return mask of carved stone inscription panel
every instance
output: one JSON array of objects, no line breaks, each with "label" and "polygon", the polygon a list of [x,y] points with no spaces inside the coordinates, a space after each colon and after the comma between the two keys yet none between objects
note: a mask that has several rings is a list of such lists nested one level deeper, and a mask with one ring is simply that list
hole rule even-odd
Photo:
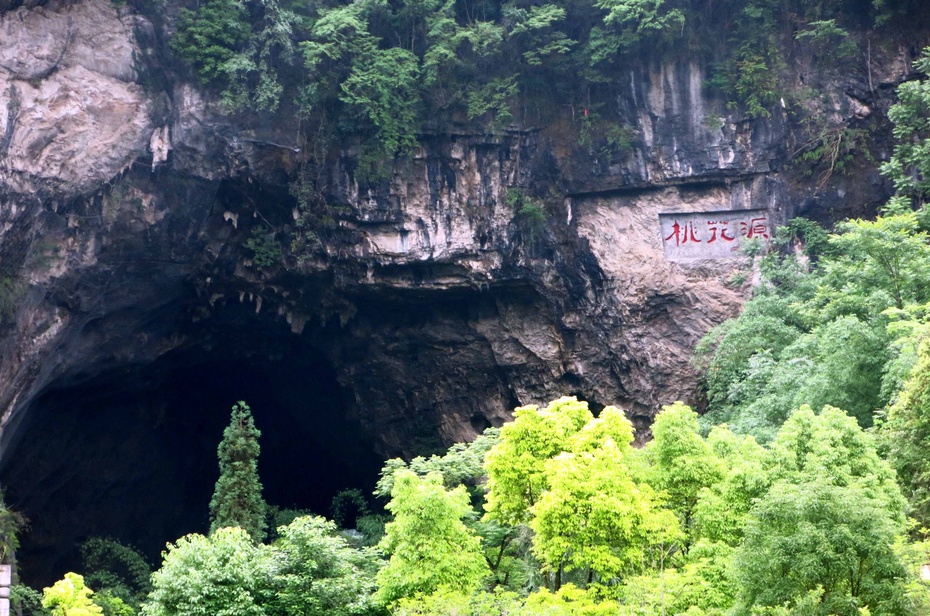
[{"label": "carved stone inscription panel", "polygon": [[770,238],[769,218],[767,210],[735,210],[711,212],[683,213],[665,213],[659,215],[662,239],[666,258],[673,261],[695,259],[712,259],[738,256],[738,249],[746,239],[758,239],[767,244]]}]

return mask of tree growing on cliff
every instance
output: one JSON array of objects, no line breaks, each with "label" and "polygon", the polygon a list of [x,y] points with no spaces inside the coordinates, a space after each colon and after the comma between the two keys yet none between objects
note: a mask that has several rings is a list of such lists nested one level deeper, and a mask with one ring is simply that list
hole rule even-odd
[{"label": "tree growing on cliff", "polygon": [[225,527],[235,526],[245,529],[256,543],[265,537],[265,513],[266,507],[261,495],[262,489],[257,470],[257,462],[260,451],[258,440],[261,434],[254,424],[250,408],[245,402],[240,401],[233,406],[230,423],[224,431],[223,438],[218,448],[220,472],[210,504],[211,533]]},{"label": "tree growing on cliff", "polygon": [[[897,141],[891,159],[882,166],[882,170],[894,183],[897,194],[919,205],[926,203],[930,194],[930,80],[925,78],[904,83],[897,89],[899,102],[891,107],[887,115],[894,124],[893,134]],[[924,49],[920,57],[914,64],[915,70],[926,75],[930,74],[930,47]]]},{"label": "tree growing on cliff", "polygon": [[248,39],[250,31],[246,9],[242,3],[231,0],[209,0],[196,10],[182,9],[179,14],[177,32],[170,44],[172,49],[195,66],[201,79],[205,83],[225,76],[224,65],[234,58],[236,54]]}]

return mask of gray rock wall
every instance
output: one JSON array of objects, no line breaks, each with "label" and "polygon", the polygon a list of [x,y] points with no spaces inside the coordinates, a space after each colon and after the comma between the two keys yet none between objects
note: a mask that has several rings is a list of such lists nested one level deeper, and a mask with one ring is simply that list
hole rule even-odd
[{"label": "gray rock wall", "polygon": [[[352,401],[349,412],[384,453],[413,453],[420,441],[439,446],[505,420],[515,404],[542,403],[565,392],[627,408],[642,431],[658,408],[677,399],[700,403],[690,352],[705,331],[736,313],[748,293],[749,263],[742,257],[671,261],[663,254],[660,213],[764,209],[775,224],[802,210],[823,208],[848,196],[872,204],[888,190],[871,175],[836,179],[821,187],[789,163],[792,146],[801,138],[786,106],[777,108],[770,119],[747,121],[704,88],[705,67],[692,62],[645,65],[619,75],[612,117],[632,134],[632,147],[621,152],[577,140],[581,109],[565,109],[551,126],[514,129],[503,135],[424,135],[410,160],[397,165],[388,181],[375,185],[357,182],[348,150],[326,169],[331,201],[342,208],[317,250],[274,268],[258,269],[244,245],[253,229],[267,223],[293,231],[295,205],[285,186],[300,164],[288,117],[254,125],[221,115],[209,96],[182,81],[144,88],[138,76],[158,60],[142,41],[158,39],[153,24],[103,0],[14,9],[0,15],[0,187],[0,264],[10,283],[0,332],[0,458],[39,395],[123,366],[144,364],[172,350],[205,346],[219,334],[204,325],[226,306],[251,301],[257,319],[279,322],[327,358]],[[907,63],[900,61],[900,71],[874,76],[880,85],[861,93],[862,67],[825,86],[837,102],[830,117],[860,120],[884,108]],[[514,187],[542,198],[546,224],[530,224],[507,204],[506,195]]]}]

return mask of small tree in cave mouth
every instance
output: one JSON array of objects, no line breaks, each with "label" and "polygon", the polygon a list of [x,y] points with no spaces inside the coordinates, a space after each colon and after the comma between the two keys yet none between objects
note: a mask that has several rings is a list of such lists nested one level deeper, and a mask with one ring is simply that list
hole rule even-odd
[{"label": "small tree in cave mouth", "polygon": [[261,434],[255,426],[249,405],[241,401],[233,405],[230,423],[224,431],[223,438],[218,447],[218,456],[220,472],[210,504],[211,534],[220,528],[229,527],[242,527],[256,543],[265,538],[265,514],[266,506],[261,495],[262,487],[257,470],[257,462],[260,451],[258,440]]}]

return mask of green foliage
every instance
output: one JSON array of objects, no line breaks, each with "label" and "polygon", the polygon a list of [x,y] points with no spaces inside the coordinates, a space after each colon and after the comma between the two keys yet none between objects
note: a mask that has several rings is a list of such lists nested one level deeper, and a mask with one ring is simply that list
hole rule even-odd
[{"label": "green foliage", "polygon": [[[315,154],[308,154],[308,159],[303,163],[294,180],[289,187],[289,191],[296,201],[296,217],[288,251],[295,259],[299,266],[309,262],[316,256],[325,254],[325,247],[328,241],[338,239],[343,230],[338,221],[352,211],[348,206],[329,203],[321,187],[322,181],[320,177],[322,172],[318,159],[325,159],[325,149],[331,145],[331,135],[325,133],[314,136],[310,144],[319,150]],[[356,168],[357,177],[363,174]],[[374,164],[385,161],[373,161]],[[390,166],[385,171],[390,173]]]},{"label": "green foliage", "polygon": [[203,82],[219,79],[226,73],[226,66],[244,46],[251,30],[244,4],[238,0],[209,0],[194,11],[182,9],[178,20],[176,36],[170,42],[173,51],[195,66]]},{"label": "green foliage", "polygon": [[681,27],[685,19],[683,13],[677,9],[668,9],[665,0],[596,0],[594,5],[608,12],[603,20],[606,25],[617,27],[629,37],[638,37],[649,31],[661,31],[677,27]]},{"label": "green foliage", "polygon": [[265,0],[259,3],[240,0],[210,0],[195,10],[182,9],[178,20],[176,36],[170,42],[172,50],[195,67],[202,82],[222,87],[221,100],[228,111],[251,109],[275,111],[280,103],[284,88],[278,74],[278,64],[294,62],[295,52],[293,37],[302,25],[302,18],[275,0]]},{"label": "green foliage", "polygon": [[[911,208],[924,202],[922,146],[929,107],[925,81],[919,80],[901,86],[899,103],[892,114],[898,141],[893,158],[882,170],[892,178],[898,192],[875,220],[853,220],[838,224],[836,233],[827,237],[810,223],[800,222],[778,234],[778,242],[784,245],[802,237],[811,242],[816,263],[809,270],[792,260],[763,260],[763,272],[768,280],[737,321],[725,324],[699,345],[699,363],[705,371],[711,407],[707,423],[726,420],[737,429],[769,440],[789,409],[808,403],[818,407],[827,403],[845,408],[865,427],[872,423],[872,415],[891,402],[879,432],[910,498],[914,514],[922,521],[928,519],[925,472],[921,466],[927,444],[920,418],[920,374],[927,370],[917,343],[927,334],[927,308],[930,290],[930,237],[927,233],[927,210]],[[861,470],[837,484],[845,489],[850,482],[871,492],[867,495],[892,512],[900,510],[899,497],[887,472],[874,463],[874,453],[860,443],[857,455],[843,458],[856,431],[833,410],[825,410],[820,417],[832,417],[832,430],[852,439],[841,446],[841,438],[832,443],[830,458]],[[806,422],[813,426],[813,414],[803,407],[781,429],[772,450],[775,455],[782,449],[780,441],[796,431],[806,443],[819,428],[800,428]],[[847,138],[845,128],[834,137],[818,136],[819,145],[805,153],[809,160],[821,157],[823,148],[838,153],[837,143]],[[826,580],[819,590],[811,585],[804,600],[826,605],[837,590]],[[794,332],[792,341],[782,335],[769,342],[754,335],[768,330]],[[801,610],[800,603],[784,607],[774,594],[766,600],[770,610]],[[927,50],[915,66],[923,72],[930,67],[930,54]],[[815,469],[831,468],[834,463],[825,458],[817,460]],[[847,459],[871,460],[865,470]],[[792,468],[790,456],[780,461],[779,468]],[[830,497],[840,501],[854,497],[833,492]],[[871,606],[895,614],[898,608]],[[752,335],[730,336],[731,332],[756,332]],[[856,588],[844,592],[856,598]],[[857,478],[872,477],[865,485]],[[833,505],[813,503],[824,508]]]},{"label": "green foliage", "polygon": [[[500,430],[492,427],[487,429],[472,442],[453,444],[443,456],[435,455],[428,458],[418,457],[410,461],[409,465],[400,459],[387,460],[374,494],[383,497],[389,497],[394,484],[395,474],[408,469],[422,478],[433,472],[442,475],[445,486],[450,489],[461,486],[468,490],[474,511],[464,521],[481,539],[485,558],[491,570],[495,585],[521,589],[534,586],[533,579],[537,569],[530,553],[529,530],[499,524],[492,520],[479,521],[475,519],[484,504],[485,488],[483,481],[485,476],[484,463],[487,452],[499,442]],[[376,519],[372,516],[371,523],[377,523]],[[415,601],[408,606],[416,605],[421,605]]]},{"label": "green foliage", "polygon": [[906,303],[923,303],[930,299],[930,290],[925,283],[930,269],[930,235],[918,228],[919,223],[916,213],[908,212],[889,216],[880,216],[874,221],[855,220],[845,222],[838,226],[839,234],[831,237],[831,246],[836,252],[837,256],[824,266],[827,283],[836,288],[847,288],[860,297],[866,297],[877,290],[889,294],[895,308],[902,309]]},{"label": "green foliage", "polygon": [[729,69],[731,73],[729,77],[732,81],[732,89],[737,101],[745,107],[747,118],[767,118],[772,115],[768,108],[775,103],[778,97],[778,81],[773,72],[771,59],[760,53],[743,50]]},{"label": "green foliage", "polygon": [[522,189],[518,187],[508,187],[505,202],[516,214],[515,219],[524,235],[526,244],[530,247],[535,247],[537,238],[544,230],[547,220],[543,202],[530,196]]},{"label": "green foliage", "polygon": [[48,612],[42,607],[42,593],[27,586],[20,584],[14,584],[11,588],[10,598],[11,606],[11,612],[18,615],[29,616],[48,616]]},{"label": "green foliage", "polygon": [[737,546],[741,541],[747,516],[754,502],[765,494],[771,484],[770,474],[766,468],[768,453],[753,437],[736,435],[725,427],[714,427],[706,439],[718,459],[717,464],[725,469],[721,480],[700,489],[694,508],[694,537],[719,544]]},{"label": "green foliage", "polygon": [[97,588],[96,602],[104,608],[105,616],[125,610],[120,604],[124,604],[132,610],[139,607],[142,601],[151,589],[150,579],[152,568],[141,553],[133,548],[122,544],[114,540],[96,537],[88,540],[81,545],[84,577],[87,584]]},{"label": "green foliage", "polygon": [[849,32],[836,24],[836,19],[813,20],[802,30],[795,35],[796,39],[809,41],[817,50],[823,59],[833,62],[855,54],[856,50],[856,45],[850,38]]},{"label": "green foliage", "polygon": [[635,137],[636,137],[636,131],[633,127],[620,125],[613,125],[606,131],[606,137],[608,146],[613,154],[625,154],[632,150]]},{"label": "green foliage", "polygon": [[340,99],[357,110],[358,115],[375,127],[381,152],[390,157],[410,149],[416,144],[415,136],[418,100],[416,96],[416,85],[419,70],[416,57],[408,50],[396,48],[385,50],[367,49],[355,60],[351,72],[341,85],[342,92]]},{"label": "green foliage", "polygon": [[464,525],[462,519],[471,512],[467,493],[462,486],[450,491],[445,490],[441,475],[432,472],[423,479],[407,469],[395,473],[391,500],[387,507],[395,519],[386,526],[385,535],[379,546],[390,556],[390,561],[377,573],[378,597],[383,604],[391,604],[402,598],[412,597],[419,593],[430,594],[442,588],[465,593],[476,590],[490,573],[477,536]]},{"label": "green foliage", "polygon": [[446,488],[453,488],[459,485],[476,486],[484,474],[484,461],[489,450],[500,440],[500,429],[491,427],[487,429],[471,443],[458,443],[451,446],[444,456],[433,455],[428,458],[420,457],[413,458],[409,464],[398,458],[387,460],[381,472],[381,477],[376,485],[375,494],[383,498],[389,498],[393,489],[395,473],[402,469],[409,469],[422,478],[433,472],[442,475]]},{"label": "green foliage", "polygon": [[367,501],[361,491],[357,489],[346,489],[339,492],[334,496],[331,506],[332,519],[340,528],[355,528],[358,518],[369,514],[370,512]]},{"label": "green foliage", "polygon": [[[882,166],[882,171],[893,181],[897,194],[912,200],[917,205],[925,204],[930,193],[930,80],[926,79],[905,82],[897,89],[898,103],[892,106],[888,113],[888,117],[894,124],[893,132],[896,143],[891,159]],[[924,75],[930,74],[930,47],[927,47],[914,65],[915,69]]]},{"label": "green foliage", "polygon": [[264,566],[260,558],[261,550],[243,528],[227,527],[219,528],[208,537],[197,534],[188,535],[169,545],[163,556],[162,566],[152,576],[153,589],[141,611],[144,616],[265,616],[265,611],[259,603],[265,578]]},{"label": "green foliage", "polygon": [[547,219],[544,211],[538,202],[527,202],[518,209],[518,217],[526,235],[526,241],[530,246],[534,246],[539,235],[542,231]]},{"label": "green foliage", "polygon": [[252,261],[252,265],[258,269],[262,270],[277,267],[284,263],[284,254],[282,246],[275,238],[276,233],[273,229],[265,227],[256,227],[252,232],[251,236],[245,241],[245,247],[253,253]]},{"label": "green foliage", "polygon": [[741,607],[736,614],[748,614],[752,606],[778,606],[786,603],[790,606],[805,599],[808,592],[822,592],[817,607],[810,614],[855,616],[860,606],[867,606],[876,614],[906,614],[896,582],[905,573],[892,548],[900,529],[896,512],[889,511],[885,503],[857,484],[835,485],[827,481],[812,478],[800,483],[777,482],[766,496],[754,507],[745,530],[746,539],[737,554],[735,562],[741,593]]},{"label": "green foliage", "polygon": [[375,575],[381,563],[373,549],[355,550],[339,535],[335,524],[317,516],[305,516],[296,519],[288,525],[278,529],[279,539],[261,555],[271,570],[266,573],[271,579],[263,590],[264,613],[270,616],[289,616],[295,614],[306,616],[374,616],[382,612],[373,599]]},{"label": "green foliage", "polygon": [[514,412],[514,421],[507,424],[501,429],[500,442],[491,448],[486,458],[485,467],[488,475],[486,508],[488,518],[509,525],[517,525],[530,520],[530,508],[536,504],[542,494],[548,487],[548,478],[545,471],[546,462],[568,448],[568,437],[576,433],[593,418],[585,402],[580,402],[573,398],[564,397],[550,403],[547,407],[540,409],[534,405],[517,408]]},{"label": "green foliage", "polygon": [[434,593],[427,595],[419,594],[411,598],[402,598],[391,612],[395,616],[448,616],[453,614],[457,616],[506,616],[510,614],[522,614],[520,599],[516,593],[508,592],[500,592],[490,593],[486,592],[462,593],[443,588]]},{"label": "green foliage", "polygon": [[923,614],[930,613],[930,581],[921,578],[921,570],[930,560],[930,544],[925,535],[924,540],[910,543],[902,541],[895,545],[895,550],[906,569],[908,574],[904,582],[904,589],[905,596],[912,613],[917,614]]},{"label": "green foliage", "polygon": [[356,524],[356,529],[362,536],[361,545],[366,546],[375,546],[380,542],[384,535],[385,529],[389,516],[382,514],[370,514],[358,518]]},{"label": "green foliage", "polygon": [[652,427],[653,440],[647,447],[647,454],[653,469],[652,484],[664,494],[668,505],[678,516],[684,528],[689,530],[700,491],[719,482],[722,477],[722,468],[709,443],[699,435],[698,415],[680,401],[672,405],[664,407],[656,417]]},{"label": "green foliage", "polygon": [[857,614],[859,606],[867,606],[876,614],[905,614],[899,582],[904,573],[893,547],[904,529],[904,503],[890,467],[878,457],[873,439],[859,428],[855,420],[836,408],[826,407],[818,416],[808,407],[802,407],[782,426],[773,444],[769,464],[774,484],[752,508],[744,528],[745,538],[735,557],[735,569],[740,588],[740,603],[736,614],[748,614],[753,606],[787,606],[795,610],[813,592],[819,597],[814,614]]},{"label": "green foliage", "polygon": [[547,62],[556,62],[558,57],[567,55],[576,43],[564,33],[556,29],[558,23],[566,19],[566,9],[556,4],[548,4],[526,7],[519,6],[515,3],[507,3],[502,6],[503,17],[514,24],[510,32],[510,37],[518,42],[523,51],[523,58],[529,67],[541,67]]},{"label": "green foliage", "polygon": [[856,416],[863,426],[871,425],[873,414],[890,401],[903,380],[902,371],[909,369],[906,339],[905,323],[912,321],[905,315],[928,302],[930,285],[930,237],[920,227],[918,212],[891,210],[873,221],[855,220],[837,225],[837,233],[826,237],[818,227],[802,222],[777,234],[780,242],[787,243],[802,236],[811,240],[817,263],[805,265],[793,258],[766,257],[762,262],[764,282],[739,318],[727,322],[710,332],[695,350],[695,362],[703,370],[710,406],[704,425],[727,421],[736,431],[752,433],[762,441],[769,441],[791,410],[803,404],[840,406]]},{"label": "green foliage", "polygon": [[795,165],[802,168],[804,175],[809,176],[819,174],[818,188],[823,189],[834,173],[844,174],[856,155],[864,152],[866,157],[870,157],[866,148],[869,138],[867,131],[846,126],[833,126],[823,125],[814,133],[812,137],[792,154],[792,159]]},{"label": "green foliage", "polygon": [[611,579],[643,561],[646,547],[676,537],[677,530],[673,515],[656,507],[657,498],[648,486],[634,482],[625,463],[623,451],[629,448],[628,441],[620,446],[609,438],[596,449],[577,453],[563,453],[547,461],[545,470],[549,485],[532,508],[533,518],[529,524],[535,533],[533,549],[546,570],[556,572],[586,569],[604,579]]},{"label": "green foliage", "polygon": [[818,415],[807,405],[794,412],[781,428],[772,444],[768,462],[772,479],[798,484],[814,480],[844,486],[857,484],[865,489],[869,497],[876,499],[902,526],[904,502],[893,471],[878,455],[874,438],[862,430],[855,420],[840,409],[825,406]]},{"label": "green foliage", "polygon": [[137,611],[134,607],[128,604],[121,598],[106,590],[102,590],[97,592],[94,596],[93,602],[100,607],[104,616],[135,616]]},{"label": "green foliage", "polygon": [[266,505],[266,517],[268,528],[270,529],[269,538],[273,540],[277,538],[277,532],[278,528],[288,525],[299,517],[310,515],[309,511],[304,509],[284,508],[272,505]]},{"label": "green foliage", "polygon": [[[323,127],[358,161],[358,179],[370,182],[386,180],[396,158],[411,155],[419,132],[441,130],[466,119],[472,129],[500,134],[519,119],[524,125],[567,104],[602,109],[616,94],[616,76],[647,58],[665,62],[694,57],[700,62],[718,61],[710,83],[749,118],[766,118],[784,95],[785,47],[802,45],[826,59],[845,58],[852,45],[842,25],[847,15],[863,8],[838,1],[787,4],[773,0],[726,0],[698,4],[675,0],[593,0],[571,3],[427,0],[320,2],[299,3],[288,0],[210,0],[180,12],[171,48],[194,68],[202,80],[219,89],[228,112],[273,112],[279,109],[297,115],[299,137],[317,137]],[[632,146],[630,131],[598,134],[616,156]],[[848,140],[831,140],[829,146],[845,145]]]},{"label": "green foliage", "polygon": [[513,210],[518,210],[527,198],[524,193],[523,189],[516,187],[508,187],[504,202]]},{"label": "green foliage", "polygon": [[618,56],[635,50],[648,41],[660,40],[678,30],[683,29],[686,19],[684,11],[678,8],[671,8],[665,0],[595,0],[594,6],[606,13],[600,22],[592,27],[589,35],[586,54],[589,58],[589,66],[594,69],[592,77],[601,78],[604,72],[603,64],[611,64]]},{"label": "green foliage", "polygon": [[96,605],[91,598],[93,591],[84,584],[83,577],[75,573],[69,572],[51,587],[43,589],[42,607],[49,611],[50,616],[103,616],[103,612],[100,606]]},{"label": "green foliage", "polygon": [[544,588],[529,596],[525,608],[519,613],[529,616],[616,616],[619,607],[612,601],[603,601],[597,592],[580,588],[573,584],[566,584],[553,593]]},{"label": "green foliage", "polygon": [[879,433],[889,454],[889,459],[896,470],[913,508],[912,515],[924,525],[930,527],[930,458],[927,454],[930,443],[930,341],[924,339],[920,346],[917,361],[902,391],[893,405],[889,409]]},{"label": "green foliage", "polygon": [[625,157],[633,150],[634,140],[637,134],[636,128],[626,125],[618,124],[603,117],[597,112],[586,109],[585,114],[577,119],[578,131],[578,145],[586,146],[589,154],[609,161]]},{"label": "green foliage", "polygon": [[[392,490],[388,510],[394,515],[378,548],[390,557],[386,565],[375,550],[354,548],[330,521],[307,515],[280,527],[274,544],[259,547],[241,528],[223,528],[208,537],[190,535],[169,546],[142,614],[146,616],[213,614],[378,616],[387,612],[407,615],[642,616],[665,613],[692,616],[816,614],[846,616],[916,614],[926,592],[914,569],[926,556],[919,544],[905,543],[905,503],[890,466],[878,457],[874,440],[845,412],[826,406],[818,415],[805,406],[794,412],[775,433],[768,448],[721,425],[702,438],[695,413],[681,402],[664,408],[653,423],[654,440],[643,449],[633,449],[633,426],[620,410],[606,406],[595,419],[584,402],[565,397],[540,407],[517,408],[514,421],[434,457],[386,463],[378,491]],[[358,493],[346,493],[336,510],[343,512],[365,503]],[[485,520],[475,519],[484,499]],[[541,588],[540,567],[549,588]]]},{"label": "green foliage", "polygon": [[790,220],[787,225],[777,228],[774,244],[781,246],[789,246],[798,242],[805,255],[815,259],[825,252],[829,243],[829,234],[816,222],[803,217],[798,217]]},{"label": "green foliage", "polygon": [[730,287],[737,289],[743,286],[750,278],[750,272],[743,270],[745,271],[737,271],[730,275],[725,284]]},{"label": "green foliage", "polygon": [[420,68],[417,57],[409,50],[398,46],[381,47],[377,36],[370,31],[369,20],[381,17],[377,5],[357,1],[350,4],[321,10],[309,33],[308,39],[300,42],[309,79],[301,104],[305,113],[342,103],[342,117],[353,133],[362,136],[359,159],[362,177],[373,180],[387,178],[390,162],[395,155],[404,153],[414,146],[420,100],[418,85]]},{"label": "green foliage", "polygon": [[232,406],[230,423],[224,431],[223,438],[218,447],[220,473],[210,505],[211,533],[225,527],[241,527],[257,542],[265,537],[265,504],[261,496],[262,486],[257,473],[257,462],[260,451],[258,440],[261,433],[255,426],[249,406],[241,401]]},{"label": "green foliage", "polygon": [[[865,426],[871,425],[873,412],[882,405],[880,384],[882,371],[888,359],[887,351],[888,341],[881,323],[875,325],[860,321],[856,316],[841,316],[804,335],[784,351],[784,357],[793,357],[798,371],[786,380],[777,373],[783,366],[784,361],[772,366],[775,373],[770,375],[779,387],[762,387],[765,396],[774,403],[769,416],[775,418],[779,407],[786,411],[805,403],[815,406],[830,404],[846,408]],[[791,397],[783,395],[790,393],[791,389],[795,391]]]},{"label": "green foliage", "polygon": [[152,575],[153,590],[141,612],[146,616],[225,615],[285,616],[295,614],[307,616],[375,616],[381,614],[380,608],[373,603],[374,577],[380,561],[374,551],[353,549],[337,532],[336,525],[319,517],[303,516],[277,529],[278,539],[270,546],[257,546],[242,528],[221,528],[208,537],[195,534],[186,536],[167,548],[162,567]]},{"label": "green foliage", "polygon": [[574,572],[582,584],[589,584],[594,580],[610,580],[652,557],[653,551],[667,549],[680,539],[679,525],[672,512],[662,508],[660,499],[651,486],[641,480],[640,464],[631,447],[633,436],[632,426],[622,412],[607,406],[595,420],[585,404],[573,398],[560,398],[543,409],[533,406],[516,409],[514,421],[502,427],[500,440],[488,453],[486,467],[488,473],[486,519],[505,525],[528,524],[533,531],[532,550],[557,591],[566,575]]},{"label": "green foliage", "polygon": [[26,519],[19,513],[11,509],[6,505],[2,490],[0,490],[0,564],[15,564],[15,553],[19,546],[19,535],[27,526]]},{"label": "green foliage", "polygon": [[543,208],[538,202],[528,201],[522,205],[518,211],[518,215],[529,224],[528,225],[535,227],[545,223],[546,217]]},{"label": "green foliage", "polygon": [[800,336],[802,331],[796,324],[789,321],[781,303],[757,301],[746,305],[742,316],[738,319],[727,321],[710,331],[695,349],[695,359],[703,370],[703,376],[709,401],[713,405],[720,406],[737,401],[733,399],[737,392],[732,389],[734,384],[747,376],[751,370],[750,360],[763,349],[774,355],[786,348]]},{"label": "green foliage", "polygon": [[628,578],[623,583],[621,593],[621,603],[632,608],[621,613],[641,615],[667,613],[694,615],[705,614],[724,614],[733,605],[737,591],[729,571],[734,549],[725,544],[700,541],[690,549],[685,565],[678,568],[673,567]]},{"label": "green foliage", "polygon": [[512,118],[509,106],[512,99],[516,96],[518,89],[515,76],[494,80],[485,85],[470,91],[467,97],[467,112],[470,119],[478,118],[489,115],[493,118],[492,126],[499,131],[506,128]]},{"label": "green foliage", "polygon": [[780,73],[784,70],[785,63],[778,39],[779,19],[782,9],[779,3],[766,0],[750,0],[731,5],[730,28],[725,34],[730,51],[724,54],[724,59],[715,66],[708,82],[710,87],[723,93],[728,99],[728,106],[733,109],[741,109],[747,118],[754,119],[771,117],[771,107],[782,97]]}]

